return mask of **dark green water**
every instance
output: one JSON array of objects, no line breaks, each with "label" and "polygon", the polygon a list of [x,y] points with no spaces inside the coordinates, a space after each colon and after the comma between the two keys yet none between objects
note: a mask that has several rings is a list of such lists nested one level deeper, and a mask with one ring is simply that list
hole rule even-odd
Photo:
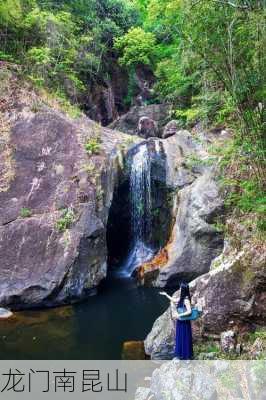
[{"label": "dark green water", "polygon": [[168,307],[168,300],[159,295],[157,289],[137,287],[133,279],[118,279],[110,278],[100,287],[98,295],[91,297],[85,302],[74,306],[43,310],[20,312],[15,314],[14,318],[0,321],[0,359],[121,359],[123,342],[133,340],[143,340],[151,329],[154,321]]}]

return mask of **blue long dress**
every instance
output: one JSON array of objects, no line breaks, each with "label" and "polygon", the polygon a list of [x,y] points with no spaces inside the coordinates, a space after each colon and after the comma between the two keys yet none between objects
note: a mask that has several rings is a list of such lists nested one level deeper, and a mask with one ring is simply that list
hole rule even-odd
[{"label": "blue long dress", "polygon": [[[176,334],[175,353],[175,357],[182,360],[189,360],[193,358],[193,353],[192,334],[191,321],[189,320],[177,320],[176,323]],[[185,309],[185,306],[180,304],[179,307],[184,307]]]}]

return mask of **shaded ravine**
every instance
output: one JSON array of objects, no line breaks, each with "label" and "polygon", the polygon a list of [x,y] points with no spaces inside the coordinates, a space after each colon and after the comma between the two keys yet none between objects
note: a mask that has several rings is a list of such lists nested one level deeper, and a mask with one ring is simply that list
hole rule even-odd
[{"label": "shaded ravine", "polygon": [[174,219],[172,215],[174,194],[172,187],[167,184],[167,157],[161,140],[153,138],[143,142],[130,150],[125,159],[125,168],[121,173],[117,183],[109,213],[107,229],[108,266],[118,277],[131,277],[139,266],[152,259],[156,253],[165,246],[169,239]]}]

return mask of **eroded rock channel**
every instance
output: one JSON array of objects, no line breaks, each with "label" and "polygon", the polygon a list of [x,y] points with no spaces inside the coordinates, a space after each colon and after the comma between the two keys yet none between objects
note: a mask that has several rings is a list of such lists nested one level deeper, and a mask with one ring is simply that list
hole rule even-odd
[{"label": "eroded rock channel", "polygon": [[134,147],[127,154],[125,160],[125,167],[121,172],[112,203],[109,214],[107,229],[108,264],[113,270],[118,269],[121,275],[129,276],[143,263],[150,260],[160,249],[164,247],[169,239],[173,223],[173,203],[175,193],[172,186],[167,184],[167,161],[165,152],[162,143],[159,139],[150,139],[149,141],[145,141]]}]

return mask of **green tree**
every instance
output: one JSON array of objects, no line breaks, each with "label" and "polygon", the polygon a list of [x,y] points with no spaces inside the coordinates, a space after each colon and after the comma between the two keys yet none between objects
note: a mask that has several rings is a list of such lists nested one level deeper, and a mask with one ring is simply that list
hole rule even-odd
[{"label": "green tree", "polygon": [[155,54],[155,46],[156,42],[153,34],[149,32],[145,32],[141,27],[135,27],[137,28],[132,28],[122,37],[116,39],[115,44],[115,48],[121,51],[122,55],[119,60],[120,64],[128,67],[135,66],[141,64],[152,66],[154,62]]},{"label": "green tree", "polygon": [[123,0],[34,0],[4,0],[0,6],[0,37],[1,41],[0,58],[13,61],[22,65],[34,83],[43,85],[54,91],[65,93],[74,101],[78,101],[86,86],[88,91],[95,85],[106,85],[114,69],[118,67],[117,56],[113,48],[114,38],[124,34],[138,19],[138,11],[131,1]]}]

